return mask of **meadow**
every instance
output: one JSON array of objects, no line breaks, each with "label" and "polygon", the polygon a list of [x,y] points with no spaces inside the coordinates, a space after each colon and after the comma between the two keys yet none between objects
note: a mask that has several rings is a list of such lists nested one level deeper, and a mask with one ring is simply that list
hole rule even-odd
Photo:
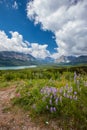
[{"label": "meadow", "polygon": [[50,120],[55,120],[55,121],[59,127],[60,127],[64,130],[86,130],[87,128],[87,66],[64,67],[63,67],[51,66],[53,67],[42,67],[30,69],[18,70],[0,71],[0,89],[16,85],[16,92],[15,96],[12,100],[11,102],[13,106],[17,106],[25,111],[29,112],[29,114],[33,120],[37,119],[38,117],[38,120],[43,120],[48,125]]}]

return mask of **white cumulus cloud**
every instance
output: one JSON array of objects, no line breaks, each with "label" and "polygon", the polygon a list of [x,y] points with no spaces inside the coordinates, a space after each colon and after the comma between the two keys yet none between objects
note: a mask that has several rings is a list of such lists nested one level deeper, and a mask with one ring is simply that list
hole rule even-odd
[{"label": "white cumulus cloud", "polygon": [[28,2],[27,7],[27,16],[30,20],[34,20],[35,25],[36,24],[40,23],[43,30],[48,30],[52,31],[55,35],[55,40],[58,46],[58,53],[56,53],[52,56],[65,55],[87,55],[87,12],[87,0],[35,0]]},{"label": "white cumulus cloud", "polygon": [[0,51],[11,51],[20,52],[28,54],[30,54],[36,58],[40,58],[44,59],[45,57],[50,56],[50,53],[47,49],[48,45],[47,44],[41,45],[37,43],[29,43],[28,41],[24,41],[23,38],[24,37],[17,32],[14,32],[10,31],[11,37],[11,38],[8,37],[4,31],[0,31]]},{"label": "white cumulus cloud", "polygon": [[15,3],[11,6],[15,9],[18,9],[18,5],[16,1],[13,2]]}]

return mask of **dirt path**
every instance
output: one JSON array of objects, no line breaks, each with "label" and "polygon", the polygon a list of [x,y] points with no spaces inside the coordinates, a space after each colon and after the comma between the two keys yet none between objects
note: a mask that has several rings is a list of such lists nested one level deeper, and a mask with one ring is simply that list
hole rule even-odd
[{"label": "dirt path", "polygon": [[48,126],[42,124],[38,126],[38,124],[34,123],[32,123],[31,119],[27,113],[25,113],[19,109],[15,109],[14,111],[14,107],[12,110],[12,107],[10,103],[11,97],[12,99],[15,95],[15,87],[11,88],[9,88],[4,90],[0,90],[0,130],[60,130],[55,126],[55,128],[53,128],[54,126],[52,126],[52,122],[51,121],[51,126],[48,125]]}]

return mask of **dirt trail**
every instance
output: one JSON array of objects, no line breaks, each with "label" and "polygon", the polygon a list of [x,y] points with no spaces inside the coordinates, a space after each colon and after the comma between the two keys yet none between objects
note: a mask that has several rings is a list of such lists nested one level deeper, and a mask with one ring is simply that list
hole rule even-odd
[{"label": "dirt trail", "polygon": [[[34,123],[32,123],[31,119],[27,113],[25,113],[19,109],[15,109],[15,112],[14,109],[13,111],[10,103],[11,97],[12,99],[15,95],[15,87],[11,87],[13,88],[3,89],[5,90],[0,90],[0,130],[54,130],[59,130],[59,129],[55,127],[56,128],[52,129],[54,128],[49,126],[43,125],[39,125],[38,127],[38,124]],[[52,123],[51,124],[52,126]]]}]

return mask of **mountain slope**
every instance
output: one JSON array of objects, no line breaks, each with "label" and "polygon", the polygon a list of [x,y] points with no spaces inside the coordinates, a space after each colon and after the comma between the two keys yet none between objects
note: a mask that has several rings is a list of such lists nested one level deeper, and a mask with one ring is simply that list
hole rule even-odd
[{"label": "mountain slope", "polygon": [[0,54],[0,66],[19,66],[28,65],[32,65],[36,64],[36,59],[32,56],[30,54],[26,54],[15,52],[1,51]]},{"label": "mountain slope", "polygon": [[73,56],[62,56],[55,60],[55,63],[64,64],[73,64],[71,65],[78,64],[83,63],[83,64],[87,63],[87,56],[81,56],[77,57]]}]

